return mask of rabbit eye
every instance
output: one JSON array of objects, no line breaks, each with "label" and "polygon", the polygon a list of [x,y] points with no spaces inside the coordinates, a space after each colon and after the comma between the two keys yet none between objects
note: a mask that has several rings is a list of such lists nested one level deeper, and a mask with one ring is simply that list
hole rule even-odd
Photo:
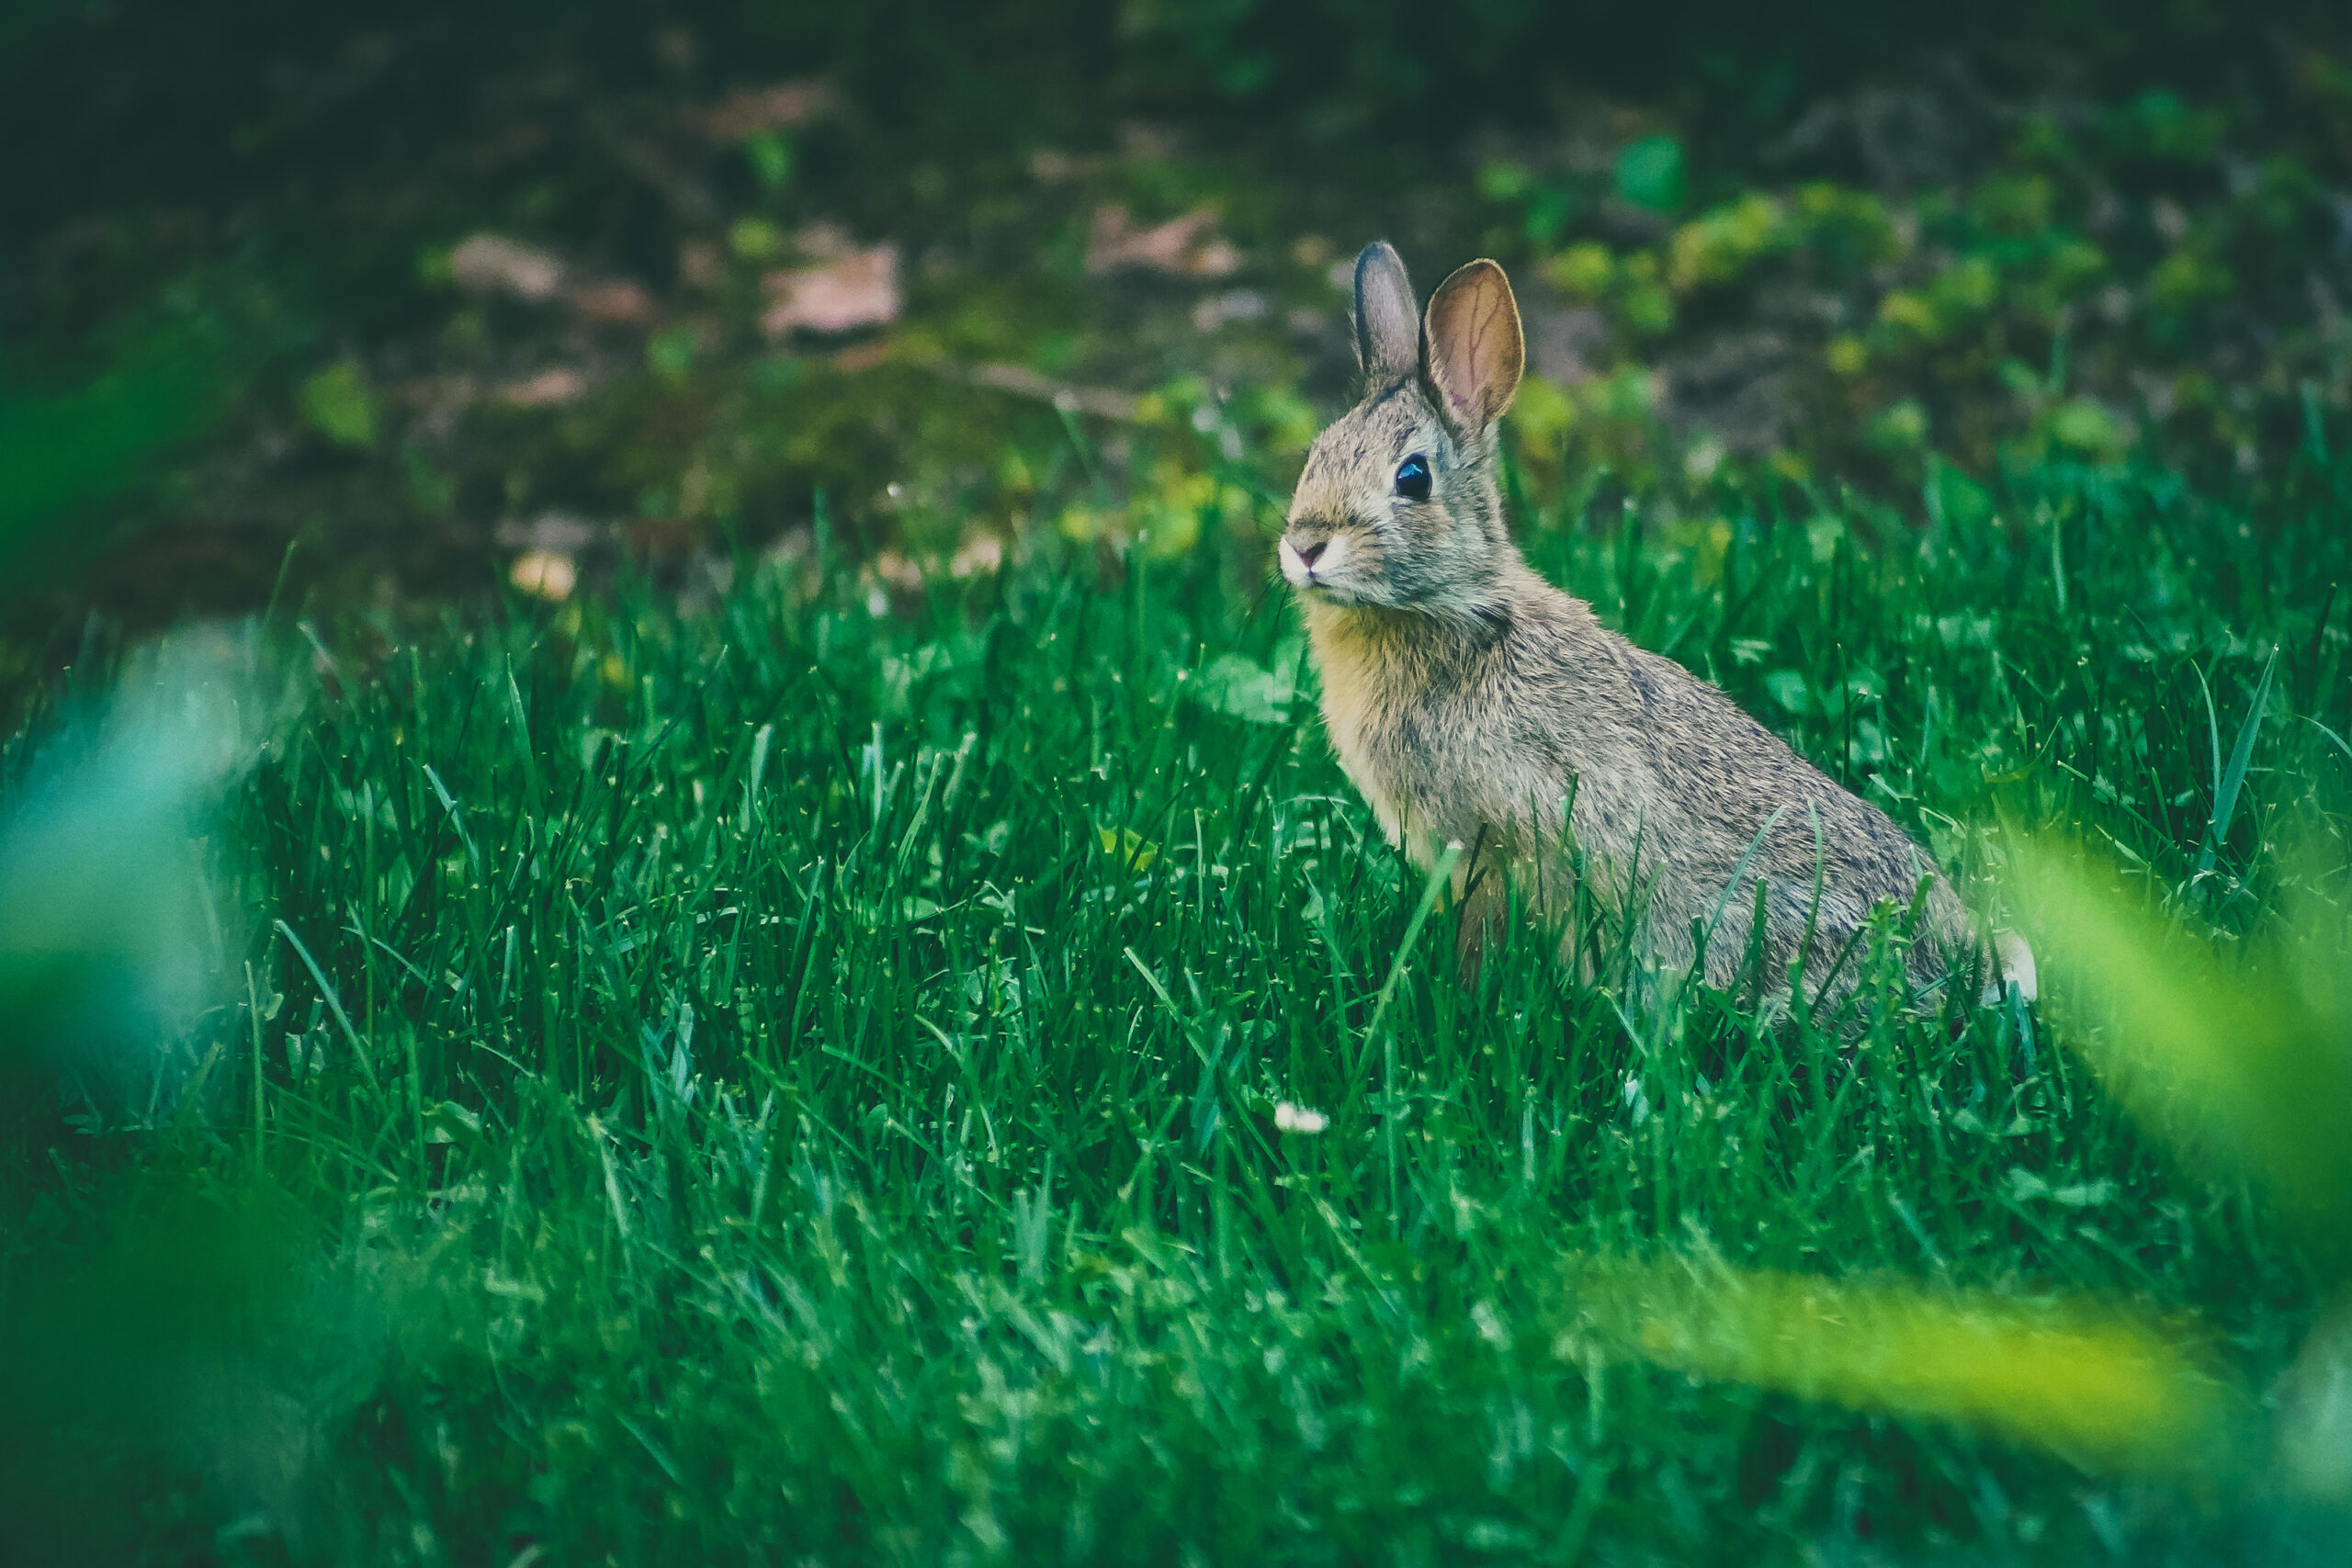
[{"label": "rabbit eye", "polygon": [[1428,500],[1430,492],[1430,472],[1426,460],[1420,454],[1408,457],[1396,472],[1394,482],[1396,492],[1408,500],[1421,502]]}]

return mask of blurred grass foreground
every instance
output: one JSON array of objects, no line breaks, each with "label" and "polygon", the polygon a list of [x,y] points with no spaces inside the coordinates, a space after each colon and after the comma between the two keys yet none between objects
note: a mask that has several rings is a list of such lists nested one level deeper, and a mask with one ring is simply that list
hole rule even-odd
[{"label": "blurred grass foreground", "polygon": [[[1823,2],[1762,21],[1730,7],[1473,6],[1432,34],[1408,7],[28,7],[0,29],[12,145],[0,332],[0,1528],[26,1562],[2340,1562],[2352,1547],[2351,691],[2352,399],[2343,217],[2352,202],[2352,52],[2333,10],[1973,6],[1900,17]],[[2041,962],[2042,998],[1908,997],[1883,943],[1838,1017],[1760,970],[1726,991],[1647,984],[1604,932],[1581,967],[1521,943],[1458,985],[1431,889],[1400,865],[1331,761],[1266,548],[1303,446],[1351,375],[1332,264],[1378,231],[1423,271],[1494,253],[1521,286],[1536,372],[1506,434],[1513,522],[1535,564],[1896,816]]]}]

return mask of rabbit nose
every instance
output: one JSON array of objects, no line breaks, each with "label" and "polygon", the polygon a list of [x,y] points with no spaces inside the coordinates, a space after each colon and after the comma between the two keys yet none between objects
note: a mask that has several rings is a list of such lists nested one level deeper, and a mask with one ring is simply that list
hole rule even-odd
[{"label": "rabbit nose", "polygon": [[1304,567],[1310,570],[1325,551],[1329,540],[1294,547]]}]

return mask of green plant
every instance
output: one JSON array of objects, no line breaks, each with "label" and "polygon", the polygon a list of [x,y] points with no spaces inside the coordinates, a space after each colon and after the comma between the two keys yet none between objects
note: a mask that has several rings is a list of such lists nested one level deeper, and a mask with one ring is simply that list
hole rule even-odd
[{"label": "green plant", "polygon": [[[1668,1553],[1793,1552],[1799,1541],[1988,1540],[2050,1555],[2225,1530],[2268,1506],[2261,1483],[2196,1452],[2174,1503],[2184,1448],[2148,1414],[2237,1420],[2210,1351],[2128,1325],[2195,1313],[2256,1382],[2285,1362],[2311,1318],[2307,1243],[2259,1200],[2182,1168],[2029,1011],[1960,998],[1815,1021],[1783,999],[1639,986],[1604,942],[1584,976],[1519,943],[1468,993],[1449,978],[1424,895],[1337,785],[1275,614],[1225,596],[1212,554],[1159,564],[1138,550],[1106,592],[1040,559],[961,585],[940,579],[915,620],[877,614],[847,571],[758,570],[712,615],[683,618],[639,590],[385,646],[354,628],[326,642],[318,691],[232,804],[220,1006],[188,1019],[181,1055],[216,1066],[164,1100],[192,1171],[263,1173],[322,1230],[266,1357],[241,1359],[206,1423],[83,1434],[62,1500],[131,1483],[193,1519],[239,1508],[304,1557],[404,1560],[412,1550],[657,1560],[906,1551],[1333,1560],[1387,1548],[1521,1561],[1601,1543]],[[1636,637],[1712,674],[1971,870],[1993,864],[1992,817],[2082,824],[2237,927],[2268,906],[2274,814],[2330,825],[2327,735],[2298,720],[2222,759],[2198,682],[2230,714],[2312,693],[2311,718],[2342,733],[2344,637],[2317,615],[2340,531],[2184,499],[2176,487],[2055,467],[2012,475],[1992,512],[1955,491],[1928,542],[1863,547],[1885,520],[1753,492],[1716,536],[1539,526],[1539,558]],[[1757,1309],[1877,1313],[1903,1345],[2109,1345],[2125,1371],[2084,1374],[2066,1427],[2040,1430],[1985,1379],[1851,1371],[1852,1339],[1751,1362],[1665,1282],[1727,1269]],[[101,1223],[101,1190],[24,1168],[9,1186],[14,1246],[38,1258]],[[232,1459],[260,1410],[283,1411],[295,1463],[273,1492]],[[141,1125],[136,1097],[78,1111],[92,1140]],[[2226,575],[2248,608],[2225,618],[2209,585]]]}]

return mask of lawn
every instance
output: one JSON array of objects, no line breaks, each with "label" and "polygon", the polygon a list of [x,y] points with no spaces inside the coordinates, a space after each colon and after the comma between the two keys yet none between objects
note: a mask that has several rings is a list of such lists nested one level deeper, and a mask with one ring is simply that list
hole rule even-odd
[{"label": "lawn", "polygon": [[[1404,3],[888,6],[23,1],[0,26],[0,1539],[25,1562],[181,1563],[2048,1563],[2352,1562],[2352,35],[2340,4],[2011,6],[1469,4],[1440,28]],[[1313,432],[1355,392],[1347,256],[1385,235],[1429,284],[1473,255],[1507,265],[1528,325],[1529,369],[1501,444],[1514,529],[1535,564],[1639,643],[1684,662],[1911,829],[1987,916],[2034,936],[2041,998],[1905,997],[1885,929],[1859,949],[1852,1006],[1823,1017],[1755,961],[1726,993],[1648,972],[1604,919],[1568,964],[1530,936],[1460,981],[1445,901],[1387,846],[1330,758],[1272,540]]]},{"label": "lawn", "polygon": [[[187,928],[206,1005],[160,1054],[102,1029],[67,1060],[81,1108],[19,1116],[18,1148],[68,1142],[73,1160],[26,1161],[9,1178],[12,1504],[85,1560],[384,1562],[2332,1561],[2342,1517],[2297,1498],[2270,1456],[2265,1392],[2292,1359],[2324,1300],[2327,1256],[2239,1172],[2180,1155],[2118,1104],[2096,1061],[2096,1012],[2066,1000],[2098,979],[2045,961],[2045,1005],[1906,1007],[1867,986],[1857,1015],[1818,1021],[1755,976],[1736,995],[1652,983],[1605,955],[1588,978],[1538,941],[1504,951],[1466,991],[1451,972],[1448,914],[1380,839],[1330,759],[1277,585],[1230,572],[1213,511],[1193,556],[1063,551],[1049,538],[998,572],[872,594],[820,534],[812,555],[746,561],[714,606],[619,591],[433,626],[272,614],[240,642],[211,646],[206,689],[241,694],[226,787],[211,790],[201,850],[94,855],[80,894],[142,909],[193,863],[213,922]],[[2046,463],[1988,490],[1947,470],[1906,515],[1792,485],[1725,486],[1709,521],[1645,525],[1519,486],[1532,558],[1638,641],[1720,682],[1834,775],[1883,805],[1998,908],[2009,834],[2057,827],[2225,955],[2258,944],[2293,897],[2340,898],[2351,726],[2338,582],[2352,542],[2352,466],[2314,446],[2256,497],[2202,494],[2155,471]],[[1985,1379],[2023,1335],[2100,1333],[2188,1382],[2118,1404],[1908,1364],[1934,1328],[1869,1343],[1857,1303],[1969,1324]],[[46,749],[67,753],[96,720],[88,681],[57,689],[9,745],[21,852],[40,817]],[[1795,1329],[1747,1325],[1815,1370],[1774,1372],[1723,1304],[1815,1288],[1842,1292]]]}]

